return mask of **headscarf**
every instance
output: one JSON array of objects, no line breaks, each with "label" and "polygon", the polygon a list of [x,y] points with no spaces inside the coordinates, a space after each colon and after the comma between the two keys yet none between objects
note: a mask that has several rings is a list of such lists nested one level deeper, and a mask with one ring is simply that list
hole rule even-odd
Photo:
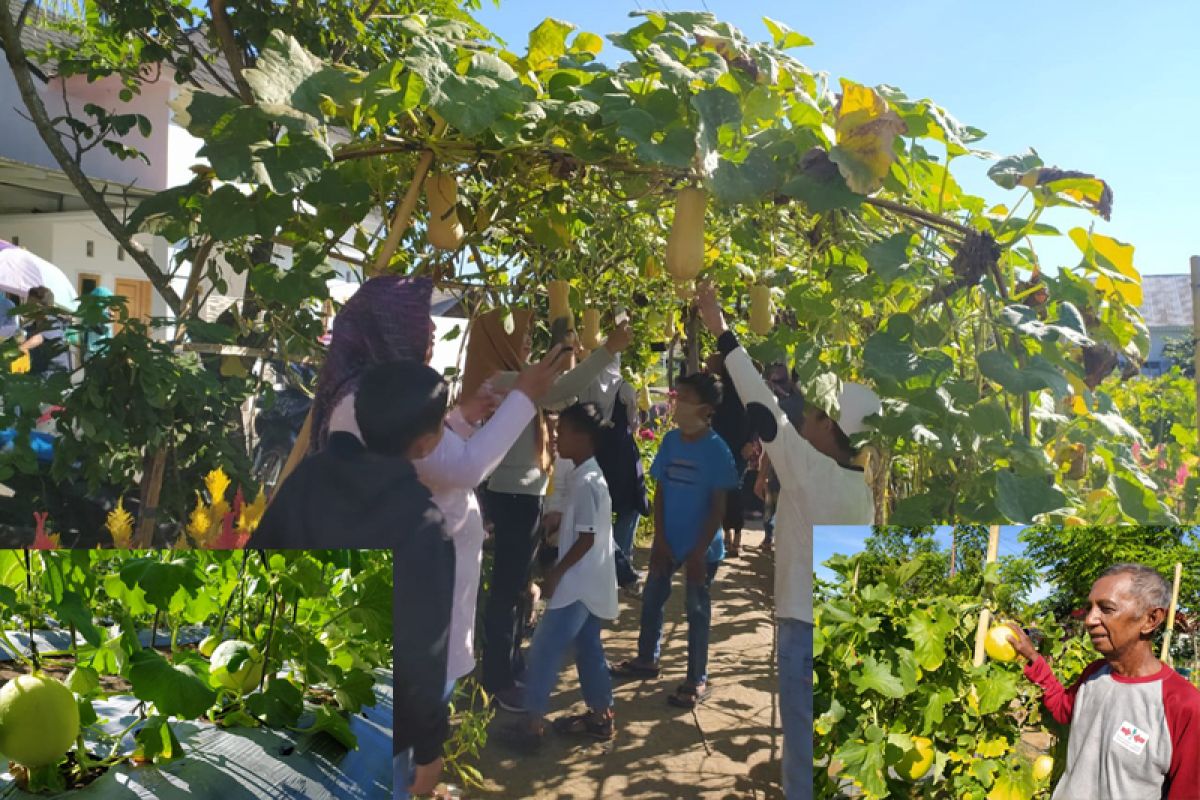
[{"label": "headscarf", "polygon": [[432,322],[430,312],[433,283],[428,277],[380,276],[366,281],[345,304],[335,320],[328,352],[319,376],[313,410],[313,435],[310,446],[313,451],[321,449],[327,439],[330,416],[340,401],[356,390],[363,372],[372,366],[408,359],[425,362]]},{"label": "headscarf", "polygon": [[[497,372],[519,372],[526,366],[520,356],[521,345],[532,324],[532,311],[527,309],[512,310],[494,309],[483,314],[474,320],[468,341],[462,387],[462,397],[471,397],[487,379]],[[549,446],[549,434],[544,417],[539,410],[537,421],[537,446],[539,453],[539,465],[543,471],[548,471],[552,464]],[[504,320],[510,313],[512,320],[512,333],[505,331]]]}]

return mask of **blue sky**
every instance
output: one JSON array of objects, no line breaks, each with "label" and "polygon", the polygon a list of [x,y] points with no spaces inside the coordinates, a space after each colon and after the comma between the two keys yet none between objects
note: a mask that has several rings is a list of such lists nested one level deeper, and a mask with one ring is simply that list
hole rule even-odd
[{"label": "blue sky", "polygon": [[[816,526],[814,533],[814,563],[817,575],[828,580],[834,579],[834,574],[822,564],[835,554],[851,555],[862,550],[864,541],[870,536],[871,530],[870,526]],[[1020,556],[1024,554],[1024,546],[1018,539],[1019,534],[1023,528],[1019,526],[1002,526],[999,549],[1000,555]],[[1047,596],[1050,588],[1043,583],[1036,586],[1030,596],[1030,601],[1035,602]],[[950,542],[950,526],[938,527],[937,538],[942,545],[948,547]]]},{"label": "blue sky", "polygon": [[[821,4],[779,0],[596,0],[566,4],[544,0],[502,0],[499,9],[488,0],[478,18],[521,53],[529,30],[549,15],[602,35],[630,27],[629,12],[640,9],[705,9],[737,26],[755,40],[769,38],[760,17],[769,16],[812,38],[816,45],[791,52],[810,67],[867,84],[891,83],[915,98],[930,97],[963,122],[989,132],[979,147],[1005,156],[1034,146],[1047,164],[1094,173],[1109,182],[1115,194],[1111,224],[1080,211],[1056,210],[1042,219],[1063,229],[1095,223],[1097,231],[1136,245],[1136,264],[1143,273],[1187,273],[1189,255],[1200,255],[1200,156],[1195,145],[1200,127],[1196,80],[1200,73],[1200,51],[1194,36],[1200,29],[1200,1],[1168,0],[1134,5],[1073,0],[1012,0],[1003,4],[939,0],[845,0]],[[955,175],[965,189],[995,202],[1013,203],[1018,194],[1005,192],[985,178],[987,162],[956,159]],[[1046,268],[1078,264],[1079,253],[1065,237],[1061,245],[1038,239],[1038,252]],[[621,52],[606,42],[603,59],[619,61]]]}]

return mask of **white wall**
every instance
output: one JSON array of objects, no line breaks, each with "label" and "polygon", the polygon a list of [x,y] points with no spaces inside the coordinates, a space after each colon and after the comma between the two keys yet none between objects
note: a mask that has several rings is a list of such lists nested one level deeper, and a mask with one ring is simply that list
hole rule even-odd
[{"label": "white wall", "polygon": [[[118,244],[90,212],[65,212],[60,214],[13,215],[0,216],[0,237],[11,241],[14,236],[19,237],[20,246],[51,262],[63,270],[77,289],[80,273],[99,275],[101,286],[114,291],[117,277],[146,280],[145,274],[128,253],[123,260],[118,258]],[[165,241],[140,234],[136,240],[149,249],[157,263],[165,264],[168,254]],[[152,314],[163,317],[167,314],[166,302],[154,292]],[[93,242],[93,256],[87,256],[87,241]]]},{"label": "white wall", "polygon": [[[141,94],[128,103],[121,102],[118,96],[121,84],[114,78],[108,78],[89,84],[84,77],[69,78],[66,83],[67,95],[73,114],[82,119],[85,103],[94,103],[114,113],[137,113],[146,116],[152,124],[151,138],[144,137],[135,129],[126,136],[127,145],[143,150],[151,161],[148,165],[139,159],[121,160],[101,146],[84,155],[84,171],[95,180],[108,181],[157,191],[167,187],[168,136],[169,110],[167,104],[173,84],[169,71],[165,71],[156,82],[143,85]],[[0,70],[0,108],[5,111],[4,134],[0,141],[0,155],[22,162],[59,170],[59,166],[49,152],[33,124],[14,110],[26,111],[11,69]],[[63,113],[63,82],[55,78],[45,83],[35,77],[34,82],[51,118]]]}]

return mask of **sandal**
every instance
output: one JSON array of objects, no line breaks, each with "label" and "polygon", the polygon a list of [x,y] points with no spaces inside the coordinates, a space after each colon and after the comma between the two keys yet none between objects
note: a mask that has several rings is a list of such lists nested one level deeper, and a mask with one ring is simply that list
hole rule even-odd
[{"label": "sandal", "polygon": [[527,755],[535,755],[541,750],[546,736],[532,733],[524,722],[516,722],[503,725],[493,736],[499,744],[507,749]]},{"label": "sandal", "polygon": [[614,736],[615,730],[613,717],[609,714],[603,723],[594,722],[591,712],[580,714],[563,716],[554,720],[552,724],[554,731],[560,735],[583,736],[598,741],[610,741]]},{"label": "sandal", "polygon": [[660,668],[657,664],[651,667],[646,666],[633,660],[626,660],[616,665],[611,665],[609,669],[611,676],[620,678],[641,679],[648,679],[657,678],[660,673]]},{"label": "sandal", "polygon": [[693,709],[711,695],[711,689],[708,682],[700,683],[698,688],[695,684],[685,683],[676,688],[675,692],[668,696],[668,704],[680,708]]}]

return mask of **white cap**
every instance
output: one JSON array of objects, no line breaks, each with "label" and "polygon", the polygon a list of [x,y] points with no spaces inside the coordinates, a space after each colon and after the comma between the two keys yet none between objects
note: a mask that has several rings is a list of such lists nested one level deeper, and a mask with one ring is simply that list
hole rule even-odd
[{"label": "white cap", "polygon": [[869,388],[861,384],[850,382],[846,382],[843,387],[838,399],[840,412],[837,422],[840,429],[849,437],[866,430],[864,418],[880,412],[882,407],[880,398]]}]

